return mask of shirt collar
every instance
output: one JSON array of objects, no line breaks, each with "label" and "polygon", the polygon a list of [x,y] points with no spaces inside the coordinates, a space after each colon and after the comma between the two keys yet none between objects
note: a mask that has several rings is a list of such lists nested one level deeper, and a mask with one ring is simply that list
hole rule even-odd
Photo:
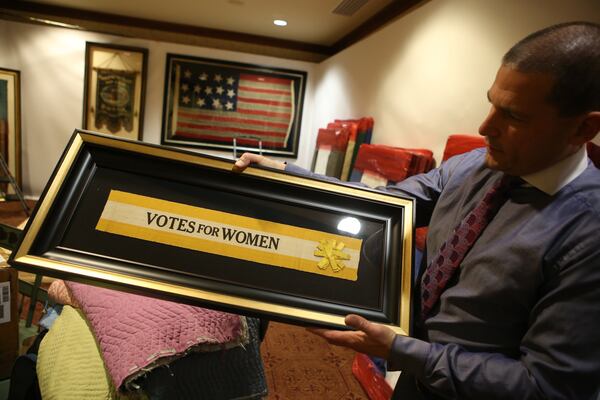
[{"label": "shirt collar", "polygon": [[587,153],[584,145],[579,150],[570,156],[547,168],[531,174],[525,175],[521,177],[525,182],[550,195],[554,195],[565,186],[576,178],[587,168]]}]

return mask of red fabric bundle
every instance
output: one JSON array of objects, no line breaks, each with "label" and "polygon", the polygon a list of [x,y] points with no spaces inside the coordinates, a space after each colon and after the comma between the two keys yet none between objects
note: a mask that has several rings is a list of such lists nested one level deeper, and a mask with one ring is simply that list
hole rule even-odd
[{"label": "red fabric bundle", "polygon": [[486,146],[485,140],[482,136],[478,136],[459,134],[450,135],[447,140],[443,156],[443,161],[444,161],[453,156],[460,154],[465,153],[474,149],[484,147]]},{"label": "red fabric bundle", "polygon": [[435,165],[435,161],[433,157],[433,152],[427,149],[403,149],[406,151],[412,153],[414,157],[410,172],[408,176],[414,175],[427,172],[432,169]]},{"label": "red fabric bundle", "polygon": [[369,357],[364,354],[357,353],[352,364],[352,372],[359,382],[367,394],[370,400],[390,400],[393,390],[382,375]]},{"label": "red fabric bundle", "polygon": [[407,177],[413,157],[413,155],[403,149],[382,145],[362,144],[359,149],[354,168],[360,171],[373,171],[387,179],[388,181],[399,182]]},{"label": "red fabric bundle", "polygon": [[340,176],[340,179],[347,181],[350,176],[351,166],[354,153],[355,155],[355,150],[357,141],[358,127],[358,123],[352,122],[334,122],[328,124],[326,128],[331,129],[344,128],[349,130],[349,136],[345,154],[344,157],[342,169]]},{"label": "red fabric bundle", "polygon": [[373,171],[393,182],[398,182],[410,176],[421,173],[426,172],[432,168],[434,164],[433,154],[430,150],[422,149],[410,149],[381,145],[364,144],[360,147],[354,168],[360,171]]},{"label": "red fabric bundle", "polygon": [[349,133],[349,129],[342,127],[327,129],[321,128],[319,129],[317,139],[317,147],[320,148],[326,147],[330,147],[332,151],[345,151],[348,143]]}]

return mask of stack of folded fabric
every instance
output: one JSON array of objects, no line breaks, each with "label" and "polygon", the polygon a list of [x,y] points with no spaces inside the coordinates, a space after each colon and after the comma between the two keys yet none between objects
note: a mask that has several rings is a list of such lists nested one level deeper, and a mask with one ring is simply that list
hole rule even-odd
[{"label": "stack of folded fabric", "polygon": [[266,396],[267,388],[259,348],[259,320],[187,305],[101,288],[69,282],[55,281],[49,289],[49,295],[59,306],[60,315],[52,322],[50,329],[41,342],[37,360],[37,371],[42,398],[79,399],[151,398],[156,399],[185,398],[239,398],[258,399]]},{"label": "stack of folded fabric", "polygon": [[417,174],[429,171],[435,164],[432,151],[425,149],[409,149],[382,145],[365,144],[361,145],[351,174],[350,181],[361,182],[368,186],[373,187],[384,186],[402,181],[408,177]]},{"label": "stack of folded fabric", "polygon": [[359,124],[355,122],[332,122],[327,125],[327,129],[344,129],[348,131],[348,139],[344,155],[343,160],[341,171],[338,178],[342,180],[347,181],[349,177],[352,159],[356,146]]},{"label": "stack of folded fabric", "polygon": [[339,127],[319,129],[317,137],[317,142],[312,164],[312,171],[319,174],[333,177],[340,178],[344,162],[350,131],[345,127]]},{"label": "stack of folded fabric", "polygon": [[315,151],[312,166],[312,171],[324,175],[335,177],[345,181],[349,180],[351,171],[357,155],[360,145],[364,143],[370,143],[373,127],[373,118],[369,117],[345,120],[337,119],[327,124],[327,128],[319,129]]},{"label": "stack of folded fabric", "polygon": [[373,117],[364,117],[359,119],[340,120],[338,119],[333,122],[336,124],[345,124],[353,127],[356,131],[355,137],[351,135],[349,144],[347,150],[345,162],[345,167],[341,179],[346,181],[350,179],[351,172],[354,166],[359,149],[362,144],[367,144],[371,143],[374,121]]}]

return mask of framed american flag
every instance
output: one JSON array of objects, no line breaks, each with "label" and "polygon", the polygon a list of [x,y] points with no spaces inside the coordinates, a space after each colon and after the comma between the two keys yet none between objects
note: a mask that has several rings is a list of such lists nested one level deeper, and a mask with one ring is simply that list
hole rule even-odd
[{"label": "framed american flag", "polygon": [[285,157],[297,157],[306,79],[306,72],[179,55],[168,54],[167,58],[161,144],[229,151],[251,151]]}]

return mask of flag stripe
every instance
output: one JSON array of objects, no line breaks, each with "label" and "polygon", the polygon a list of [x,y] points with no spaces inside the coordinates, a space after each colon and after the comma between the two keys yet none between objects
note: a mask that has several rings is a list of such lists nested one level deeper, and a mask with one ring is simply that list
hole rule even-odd
[{"label": "flag stripe", "polygon": [[192,109],[190,108],[180,107],[180,112],[179,116],[181,119],[182,113],[211,116],[215,115],[228,117],[229,116],[234,116],[237,114],[242,114],[242,117],[255,120],[260,120],[264,121],[267,120],[275,122],[289,123],[292,114],[286,113],[278,113],[259,110],[243,109],[238,109],[236,113],[217,110]]},{"label": "flag stripe", "polygon": [[[292,101],[291,96],[285,96],[274,94],[258,92],[247,91],[243,90],[239,90],[238,95],[240,97],[249,97],[259,99],[271,100],[276,101],[283,101],[291,103]],[[234,98],[229,98],[232,100]]]},{"label": "flag stripe", "polygon": [[239,109],[238,107],[238,112],[244,114],[260,115],[268,117],[281,118],[291,118],[292,115],[289,113],[271,112],[258,110],[244,109]]},{"label": "flag stripe", "polygon": [[280,117],[288,119],[290,118],[290,107],[282,107],[272,106],[256,103],[238,102],[238,112],[249,111],[262,111],[274,114],[264,114],[271,117]]},{"label": "flag stripe", "polygon": [[281,90],[264,88],[260,88],[248,86],[244,86],[240,85],[238,88],[239,92],[245,91],[259,93],[266,93],[280,95],[284,95],[288,97],[289,97],[290,93],[289,90]]},{"label": "flag stripe", "polygon": [[292,107],[290,102],[278,101],[273,101],[256,98],[240,97],[238,97],[238,101],[241,102],[260,104],[262,104],[279,107],[284,107],[288,108]]},{"label": "flag stripe", "polygon": [[277,84],[281,85],[285,87],[289,87],[290,83],[290,79],[284,78],[278,78],[259,75],[245,74],[240,74],[240,82],[243,81],[266,83],[272,84],[276,85]]},{"label": "flag stripe", "polygon": [[209,120],[215,123],[228,122],[232,124],[232,126],[236,126],[236,124],[245,125],[255,125],[259,127],[263,126],[268,127],[283,128],[281,129],[287,130],[288,125],[285,123],[280,123],[267,121],[259,119],[255,120],[250,119],[246,118],[226,117],[215,115],[206,115],[181,113],[182,119],[182,121],[191,121],[185,123],[192,124],[200,121],[197,120]]},{"label": "flag stripe", "polygon": [[[190,132],[182,130],[178,130],[177,135],[179,137],[191,138],[196,139],[209,140],[213,142],[225,143],[231,146],[232,142],[232,138],[236,138],[236,144],[241,146],[244,145],[250,145],[254,146],[258,143],[256,139],[248,138],[244,138],[234,134],[229,136],[221,136],[206,134],[199,134],[196,132]],[[261,143],[264,148],[273,148],[281,146],[281,141],[269,141],[261,140]]]},{"label": "flag stripe", "polygon": [[214,132],[236,132],[241,133],[254,134],[262,136],[271,136],[284,137],[288,131],[284,130],[270,130],[266,128],[264,129],[254,129],[242,128],[246,125],[238,126],[238,127],[230,125],[223,126],[219,126],[212,124],[211,125],[180,122],[178,126],[185,128],[190,128],[196,130],[200,130],[203,132],[213,131]]}]

